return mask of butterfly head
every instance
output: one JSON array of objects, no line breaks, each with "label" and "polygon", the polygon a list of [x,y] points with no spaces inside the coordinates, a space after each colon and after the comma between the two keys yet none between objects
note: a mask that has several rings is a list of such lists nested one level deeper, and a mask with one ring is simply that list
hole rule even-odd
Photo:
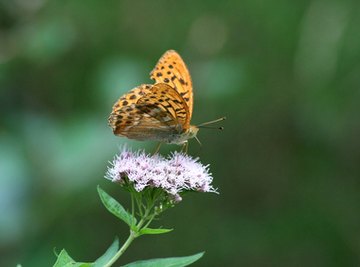
[{"label": "butterfly head", "polygon": [[196,126],[190,125],[188,132],[188,139],[194,138],[197,134],[199,130],[200,129]]},{"label": "butterfly head", "polygon": [[196,135],[199,129],[197,126],[190,125],[188,129],[182,133],[177,135],[171,140],[169,140],[169,144],[170,143],[181,145],[187,142],[187,140],[192,138],[196,137]]}]

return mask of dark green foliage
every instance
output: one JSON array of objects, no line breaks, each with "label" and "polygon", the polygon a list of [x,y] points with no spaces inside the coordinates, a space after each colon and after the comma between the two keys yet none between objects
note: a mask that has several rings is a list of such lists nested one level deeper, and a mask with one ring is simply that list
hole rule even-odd
[{"label": "dark green foliage", "polygon": [[[173,255],[188,255],[200,249],[208,253],[196,266],[360,266],[359,206],[360,198],[360,121],[360,34],[359,1],[336,0],[330,1],[258,1],[242,0],[176,1],[172,0],[108,1],[83,1],[0,1],[0,190],[2,215],[0,221],[0,266],[14,266],[19,262],[25,267],[50,266],[54,263],[53,248],[66,248],[74,259],[87,259],[93,261],[104,252],[115,233],[120,237],[128,235],[128,228],[106,212],[93,190],[98,183],[127,208],[128,195],[103,179],[107,164],[126,140],[113,136],[107,125],[107,116],[118,97],[137,85],[151,82],[148,74],[162,53],[169,48],[178,50],[190,69],[194,85],[194,124],[226,116],[223,132],[203,129],[199,132],[202,148],[195,141],[190,143],[189,152],[211,167],[220,195],[189,194],[179,206],[166,213],[166,221],[155,221],[153,227],[166,224],[177,231],[167,235],[145,236],[127,251],[122,262]],[[145,147],[151,152],[157,144],[134,142],[131,147]],[[166,153],[177,146],[162,146],[161,152]]]}]

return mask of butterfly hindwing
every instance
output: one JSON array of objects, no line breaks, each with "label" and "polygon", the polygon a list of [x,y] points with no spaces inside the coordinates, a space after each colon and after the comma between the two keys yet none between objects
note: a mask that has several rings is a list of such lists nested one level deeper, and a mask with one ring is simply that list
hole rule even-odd
[{"label": "butterfly hindwing", "polygon": [[109,118],[109,125],[112,127],[114,134],[127,137],[131,139],[142,140],[165,140],[170,136],[182,132],[188,116],[186,106],[182,105],[184,102],[179,94],[172,88],[165,84],[158,84],[154,85],[142,85],[133,89],[119,99],[115,104]]},{"label": "butterfly hindwing", "polygon": [[134,125],[138,124],[143,118],[143,114],[136,109],[136,102],[143,96],[150,92],[151,85],[147,84],[143,84],[131,90],[127,93],[119,98],[119,99],[114,105],[111,113],[108,119],[109,126],[113,129],[114,134],[121,135],[127,131],[130,127],[134,127]]}]

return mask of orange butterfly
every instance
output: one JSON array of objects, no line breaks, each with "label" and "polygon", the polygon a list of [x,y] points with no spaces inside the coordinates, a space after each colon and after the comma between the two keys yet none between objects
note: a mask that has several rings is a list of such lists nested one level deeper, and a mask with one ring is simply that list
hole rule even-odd
[{"label": "orange butterfly", "polygon": [[140,140],[150,140],[159,141],[163,143],[178,144],[186,144],[188,139],[196,137],[199,128],[190,124],[193,107],[193,92],[190,74],[184,62],[178,53],[173,50],[168,50],[160,59],[150,74],[151,79],[155,81],[155,85],[147,84],[143,84],[133,89],[121,97],[114,105],[108,120],[109,124],[112,128],[115,135],[124,136],[131,139]]}]

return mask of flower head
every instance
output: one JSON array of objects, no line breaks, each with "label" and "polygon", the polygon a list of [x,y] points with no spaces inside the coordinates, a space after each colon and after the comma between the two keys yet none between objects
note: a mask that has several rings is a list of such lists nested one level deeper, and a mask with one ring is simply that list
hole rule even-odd
[{"label": "flower head", "polygon": [[180,193],[187,191],[210,192],[217,192],[211,184],[213,178],[209,170],[209,165],[203,166],[198,160],[198,158],[193,158],[187,155],[177,152],[172,153],[168,158],[158,155],[150,155],[141,150],[134,152],[123,146],[120,152],[113,161],[107,172],[106,177],[112,181],[122,184],[128,181],[133,185],[136,191],[140,192],[148,188],[158,188],[164,190],[176,202],[181,201]]}]

